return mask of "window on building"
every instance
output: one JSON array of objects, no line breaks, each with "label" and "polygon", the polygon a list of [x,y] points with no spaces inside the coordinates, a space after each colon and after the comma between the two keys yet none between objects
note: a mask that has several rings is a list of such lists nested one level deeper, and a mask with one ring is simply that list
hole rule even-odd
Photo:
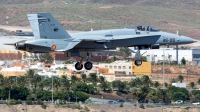
[{"label": "window on building", "polygon": [[126,75],[126,72],[124,71],[115,71],[115,74],[118,75]]},{"label": "window on building", "polygon": [[118,66],[118,69],[121,69],[121,66]]},{"label": "window on building", "polygon": [[106,64],[105,67],[108,67]]},{"label": "window on building", "polygon": [[126,66],[123,66],[123,69],[126,69]]},{"label": "window on building", "polygon": [[117,69],[116,65],[115,67],[114,65],[114,69]]},{"label": "window on building", "polygon": [[128,73],[131,74],[131,72]]},{"label": "window on building", "polygon": [[108,67],[111,69],[112,69],[112,66]]},{"label": "window on building", "polygon": [[131,66],[129,66],[129,69],[131,69]]}]

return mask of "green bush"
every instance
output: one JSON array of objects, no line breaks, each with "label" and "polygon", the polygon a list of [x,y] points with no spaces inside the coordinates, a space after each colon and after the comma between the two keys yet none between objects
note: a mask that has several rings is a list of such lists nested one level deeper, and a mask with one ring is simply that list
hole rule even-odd
[{"label": "green bush", "polygon": [[20,100],[16,100],[16,104],[22,104],[22,101]]},{"label": "green bush", "polygon": [[91,110],[86,106],[85,107],[85,111],[88,112]]},{"label": "green bush", "polygon": [[46,109],[47,106],[46,105],[42,105],[40,106],[44,109]]},{"label": "green bush", "polygon": [[70,103],[67,103],[66,105],[69,109],[71,107]]},{"label": "green bush", "polygon": [[26,105],[32,105],[32,103],[33,105],[32,100],[26,100]]},{"label": "green bush", "polygon": [[144,105],[142,103],[139,107],[143,109],[145,109]]},{"label": "green bush", "polygon": [[39,105],[44,105],[44,103],[40,100],[38,100],[37,103]]},{"label": "green bush", "polygon": [[26,100],[27,96],[29,95],[29,91],[28,88],[21,86],[17,87],[14,87],[11,91],[11,98],[16,100],[20,99],[21,100]]},{"label": "green bush", "polygon": [[52,99],[52,95],[51,91],[43,90],[39,90],[41,91],[38,91],[37,95],[37,99],[39,99],[43,101],[44,100],[51,100]]},{"label": "green bush", "polygon": [[76,97],[77,99],[77,101],[84,101],[89,98],[89,95],[87,93],[80,91],[77,91],[70,93],[71,101],[76,101]]},{"label": "green bush", "polygon": [[192,95],[200,94],[200,90],[192,90]]},{"label": "green bush", "polygon": [[175,92],[172,96],[172,97],[174,101],[179,100],[186,100],[187,96],[183,93],[181,92]]},{"label": "green bush", "polygon": [[8,99],[8,104],[13,105],[17,104],[16,103],[16,100],[12,99],[10,99],[9,101]]},{"label": "green bush", "polygon": [[123,95],[122,94],[122,93],[118,91],[115,93],[119,96]]},{"label": "green bush", "polygon": [[0,99],[3,99],[4,100],[8,98],[8,88],[1,88],[0,91]]},{"label": "green bush", "polygon": [[76,104],[75,107],[77,109],[81,109],[81,108],[80,104]]}]

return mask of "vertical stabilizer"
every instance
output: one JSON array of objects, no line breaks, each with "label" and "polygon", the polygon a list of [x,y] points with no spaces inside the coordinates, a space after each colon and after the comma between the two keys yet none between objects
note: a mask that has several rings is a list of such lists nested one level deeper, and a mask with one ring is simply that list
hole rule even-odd
[{"label": "vertical stabilizer", "polygon": [[71,37],[66,31],[57,21],[50,13],[40,13],[36,14],[28,14],[27,16],[29,21],[35,38],[38,39],[62,39],[71,38]]}]

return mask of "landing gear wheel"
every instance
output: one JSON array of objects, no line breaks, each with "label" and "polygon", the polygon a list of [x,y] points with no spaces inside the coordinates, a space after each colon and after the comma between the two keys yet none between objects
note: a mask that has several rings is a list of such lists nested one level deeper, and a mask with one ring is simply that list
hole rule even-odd
[{"label": "landing gear wheel", "polygon": [[140,60],[135,60],[135,65],[139,67],[140,66],[142,65],[142,61]]},{"label": "landing gear wheel", "polygon": [[84,65],[85,69],[90,70],[91,70],[93,66],[91,62],[86,62]]},{"label": "landing gear wheel", "polygon": [[76,70],[81,70],[83,67],[83,65],[79,62],[78,61],[75,65]]}]

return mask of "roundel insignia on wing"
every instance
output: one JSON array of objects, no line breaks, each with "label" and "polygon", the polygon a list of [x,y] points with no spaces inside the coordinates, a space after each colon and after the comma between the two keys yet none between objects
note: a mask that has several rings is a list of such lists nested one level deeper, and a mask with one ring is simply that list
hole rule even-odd
[{"label": "roundel insignia on wing", "polygon": [[52,45],[51,49],[54,50],[56,50],[56,45]]}]

